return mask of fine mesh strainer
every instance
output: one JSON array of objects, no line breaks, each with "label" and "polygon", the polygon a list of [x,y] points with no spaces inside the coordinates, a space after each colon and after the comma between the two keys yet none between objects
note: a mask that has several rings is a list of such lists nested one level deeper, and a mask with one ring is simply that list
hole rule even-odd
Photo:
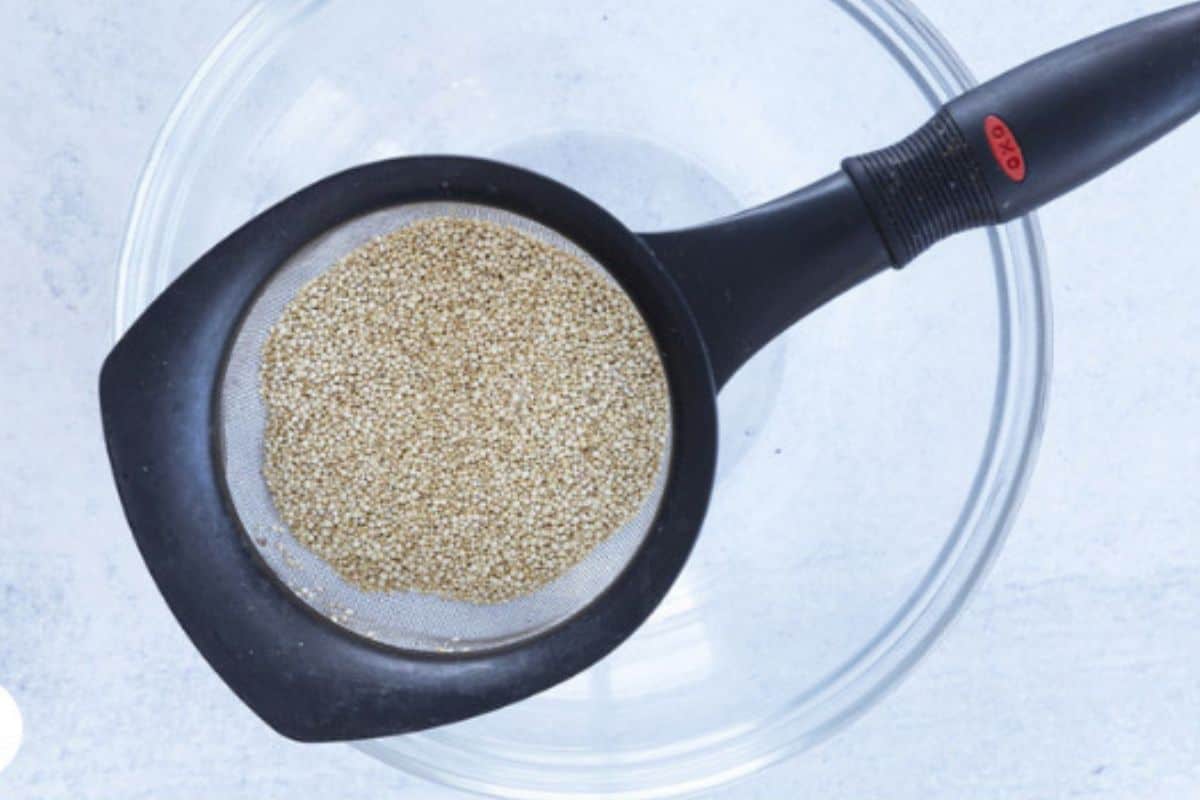
[{"label": "fine mesh strainer", "polygon": [[323,560],[297,542],[275,510],[263,474],[266,409],[258,388],[263,349],[272,326],[298,291],[350,251],[379,236],[426,217],[454,217],[485,220],[514,228],[570,253],[605,277],[610,274],[583,250],[553,230],[520,215],[483,205],[458,202],[407,203],[366,214],[324,233],[290,257],[273,274],[248,309],[230,348],[220,391],[219,416],[223,469],[230,497],[240,523],[261,558],[282,582],[315,611],[353,632],[387,645],[422,652],[466,652],[498,647],[532,636],[577,613],[589,600],[600,594],[629,562],[651,526],[661,498],[670,444],[670,432],[659,458],[658,476],[652,489],[630,521],[595,548],[585,560],[546,587],[530,595],[500,604],[480,605],[414,592],[371,593],[343,579]]},{"label": "fine mesh strainer", "polygon": [[[682,568],[704,517],[715,474],[717,391],[751,355],[806,314],[889,266],[902,267],[938,240],[971,227],[1007,222],[1080,185],[1200,111],[1200,4],[1195,3],[1099,35],[1021,67],[947,104],[927,125],[894,147],[844,161],[837,173],[767,205],[695,229],[650,235],[636,235],[583,195],[543,177],[495,162],[453,157],[419,157],[380,162],[341,173],[300,191],[237,230],[196,262],[149,307],[105,360],[100,389],[105,433],[116,483],[134,536],[165,599],[197,647],[240,698],[281,733],[302,740],[354,739],[415,731],[484,713],[554,685],[601,659],[648,617]],[[258,358],[266,332],[297,288],[368,237],[430,215],[485,216],[571,250],[615,282],[638,308],[658,347],[670,396],[670,429],[655,489],[636,518],[562,579],[529,597],[489,608],[416,595],[360,593],[296,543],[276,518],[261,475],[263,409],[257,397]]]}]

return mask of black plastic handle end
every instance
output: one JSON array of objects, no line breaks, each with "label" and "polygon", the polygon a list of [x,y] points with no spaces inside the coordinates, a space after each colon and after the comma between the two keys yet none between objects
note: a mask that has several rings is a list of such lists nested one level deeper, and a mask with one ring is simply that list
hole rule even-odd
[{"label": "black plastic handle end", "polygon": [[1015,69],[951,101],[923,128],[896,146],[845,161],[842,166],[858,187],[897,266],[902,266],[939,239],[968,228],[1011,221],[1084,184],[1177,127],[1200,110],[1200,3],[1196,2],[1126,24],[1048,54]]}]

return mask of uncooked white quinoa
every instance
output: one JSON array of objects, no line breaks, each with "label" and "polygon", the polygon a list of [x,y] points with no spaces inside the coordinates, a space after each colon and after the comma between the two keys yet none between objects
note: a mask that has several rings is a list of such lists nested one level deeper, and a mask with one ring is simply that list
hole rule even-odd
[{"label": "uncooked white quinoa", "polygon": [[263,352],[260,389],[267,408],[264,475],[279,514],[296,538],[353,583],[368,591],[414,590],[476,603],[497,603],[533,592],[560,576],[634,516],[653,489],[666,444],[669,402],[662,365],[647,326],[623,292],[581,259],[511,228],[477,220],[435,218],[417,222],[361,246],[299,291],[271,330]]}]

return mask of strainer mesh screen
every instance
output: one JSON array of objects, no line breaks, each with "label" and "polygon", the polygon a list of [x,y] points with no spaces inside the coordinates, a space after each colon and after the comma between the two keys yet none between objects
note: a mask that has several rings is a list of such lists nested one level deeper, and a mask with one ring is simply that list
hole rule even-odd
[{"label": "strainer mesh screen", "polygon": [[262,350],[270,330],[294,295],[347,253],[374,238],[424,218],[448,216],[489,221],[510,226],[572,254],[610,279],[609,273],[583,250],[552,230],[518,215],[484,206],[462,203],[416,203],[385,209],[345,223],[307,245],[277,270],[251,307],[237,333],[230,352],[220,396],[220,428],[226,484],[246,535],[268,566],[304,603],[335,623],[371,639],[405,649],[432,652],[465,652],[499,647],[536,635],[581,610],[613,581],[631,559],[650,528],[662,496],[671,444],[670,423],[653,489],[635,516],[567,573],[534,594],[496,605],[477,605],[414,592],[368,593],[344,580],[328,564],[297,542],[275,510],[263,473],[266,408],[258,390]]}]

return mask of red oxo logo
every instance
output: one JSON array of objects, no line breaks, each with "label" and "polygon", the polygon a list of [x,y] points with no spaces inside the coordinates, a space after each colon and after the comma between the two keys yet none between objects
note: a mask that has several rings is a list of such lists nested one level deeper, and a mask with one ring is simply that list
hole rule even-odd
[{"label": "red oxo logo", "polygon": [[1023,182],[1026,176],[1026,163],[1020,146],[1007,124],[1001,119],[993,114],[985,119],[984,125],[987,139],[994,157],[996,161],[1008,178],[1017,183]]}]

